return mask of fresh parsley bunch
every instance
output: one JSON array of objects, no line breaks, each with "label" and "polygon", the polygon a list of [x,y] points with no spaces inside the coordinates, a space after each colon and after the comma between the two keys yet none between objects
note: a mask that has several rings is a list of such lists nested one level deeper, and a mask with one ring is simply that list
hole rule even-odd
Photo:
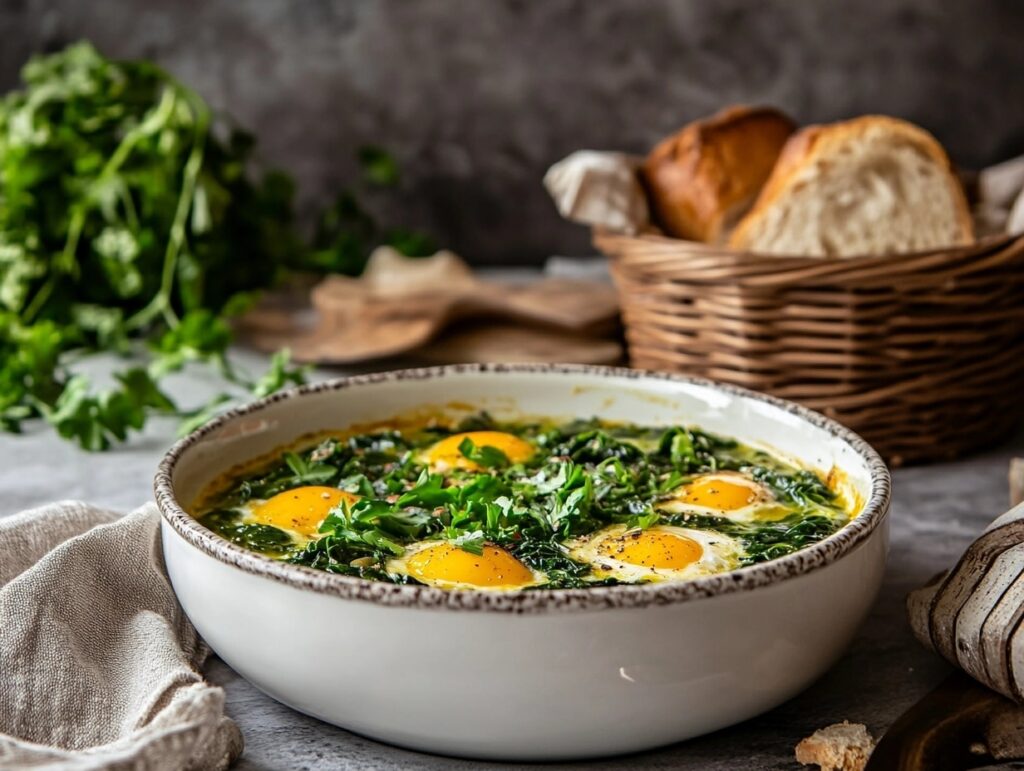
[{"label": "fresh parsley bunch", "polygon": [[[24,87],[0,100],[0,429],[16,433],[26,420],[43,417],[63,435],[88,449],[104,449],[141,427],[152,412],[185,416],[189,426],[206,419],[232,396],[226,392],[198,410],[183,412],[159,386],[160,378],[192,362],[212,363],[234,387],[263,395],[304,377],[279,354],[265,378],[253,379],[232,367],[226,354],[232,335],[226,319],[247,306],[253,291],[273,285],[289,268],[359,272],[372,245],[391,240],[411,251],[428,251],[429,243],[404,231],[382,232],[348,192],[322,216],[313,245],[304,244],[292,222],[292,183],[281,173],[269,173],[256,180],[249,160],[254,141],[242,131],[218,132],[204,100],[152,63],[110,61],[84,42],[52,55],[33,58],[22,71]],[[101,350],[130,355],[138,363],[116,374],[114,387],[99,391],[72,367],[82,355]],[[366,176],[382,184],[393,183],[397,170],[381,151],[364,150]]]}]

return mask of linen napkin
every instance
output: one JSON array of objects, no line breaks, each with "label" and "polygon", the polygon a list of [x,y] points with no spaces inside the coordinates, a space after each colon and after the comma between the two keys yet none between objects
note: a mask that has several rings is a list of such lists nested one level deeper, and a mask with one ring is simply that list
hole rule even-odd
[{"label": "linen napkin", "polygon": [[644,158],[615,152],[581,150],[573,153],[549,168],[544,177],[543,183],[562,217],[568,220],[621,233],[635,234],[650,228],[650,214],[646,195],[636,172]]},{"label": "linen napkin", "polygon": [[224,715],[224,691],[205,682],[198,669],[208,652],[177,602],[164,569],[157,508],[151,503],[125,516],[77,502],[61,502],[0,519],[0,768],[59,769],[223,769],[242,753],[242,737],[236,725]]}]

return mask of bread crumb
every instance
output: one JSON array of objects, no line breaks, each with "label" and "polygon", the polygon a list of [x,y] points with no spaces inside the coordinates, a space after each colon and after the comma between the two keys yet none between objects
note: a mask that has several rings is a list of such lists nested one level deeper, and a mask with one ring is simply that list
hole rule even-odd
[{"label": "bread crumb", "polygon": [[863,724],[851,724],[847,720],[816,731],[797,745],[795,752],[797,761],[804,765],[817,764],[822,771],[863,771],[876,743]]}]

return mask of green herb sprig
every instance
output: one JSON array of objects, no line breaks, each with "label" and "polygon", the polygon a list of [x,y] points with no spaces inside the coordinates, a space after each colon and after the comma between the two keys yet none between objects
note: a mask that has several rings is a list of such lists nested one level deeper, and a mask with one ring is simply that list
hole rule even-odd
[{"label": "green herb sprig", "polygon": [[[151,414],[177,416],[186,430],[206,420],[241,393],[262,396],[304,379],[304,370],[290,365],[285,351],[274,358],[267,374],[257,378],[238,371],[226,355],[232,339],[229,319],[253,303],[254,292],[271,287],[292,270],[359,272],[373,246],[391,242],[408,254],[429,252],[429,240],[407,232],[380,228],[348,190],[321,216],[312,245],[299,236],[292,217],[293,184],[283,173],[253,173],[253,138],[237,128],[224,129],[197,94],[151,62],[111,62],[85,42],[54,54],[32,58],[22,70],[23,87],[0,99],[0,430],[18,433],[27,421],[43,418],[61,435],[91,450],[106,449],[142,427]],[[162,378],[191,364],[215,367],[231,389],[192,409],[181,408],[161,387]],[[75,371],[83,357],[102,350],[132,359],[103,390]],[[387,154],[371,147],[359,152],[367,185],[394,186],[398,167]]]}]

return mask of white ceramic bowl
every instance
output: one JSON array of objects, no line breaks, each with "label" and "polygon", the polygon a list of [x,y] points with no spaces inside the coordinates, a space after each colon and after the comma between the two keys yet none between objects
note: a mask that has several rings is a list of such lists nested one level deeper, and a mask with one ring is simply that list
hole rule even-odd
[{"label": "white ceramic bowl", "polygon": [[[621,369],[568,366],[467,365],[346,378],[289,391],[226,414],[180,442],[166,456],[156,477],[166,565],[179,601],[202,636],[224,661],[266,693],[300,711],[379,740],[432,752],[481,758],[539,760],[589,757],[643,750],[692,737],[747,719],[788,699],[821,675],[839,657],[868,611],[880,585],[887,549],[890,478],[880,457],[856,435],[816,413],[780,400],[706,381]],[[313,432],[391,417],[421,406],[465,402],[506,416],[600,417],[646,424],[684,423],[776,449],[817,469],[842,468],[866,504],[849,526],[821,542],[779,560],[682,583],[501,594],[385,584],[280,563],[230,544],[201,526],[183,510],[215,475]]]}]

